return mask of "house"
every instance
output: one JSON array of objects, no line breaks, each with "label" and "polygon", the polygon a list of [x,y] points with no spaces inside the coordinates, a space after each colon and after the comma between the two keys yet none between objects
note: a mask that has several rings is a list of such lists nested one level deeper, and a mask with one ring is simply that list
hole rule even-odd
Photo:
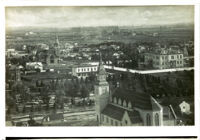
[{"label": "house", "polygon": [[162,69],[175,68],[179,68],[184,66],[184,61],[183,52],[182,52],[179,50],[163,49],[158,49],[151,51],[152,52],[144,53],[144,61],[145,65],[151,65],[153,68],[158,69]]},{"label": "house", "polygon": [[106,80],[106,76],[107,74],[105,70],[101,60],[100,61],[97,77],[97,81],[95,85],[95,102],[96,100],[95,108],[97,120],[98,124],[104,126],[153,126],[172,125],[176,125],[176,116],[174,112],[172,107],[168,106],[163,106],[158,103],[151,95],[145,92],[137,90],[125,89],[118,87],[113,91],[111,92],[108,82]]},{"label": "house", "polygon": [[9,58],[16,55],[18,53],[14,50],[16,49],[7,49],[6,52],[6,56]]},{"label": "house", "polygon": [[190,105],[190,104],[185,101],[182,101],[179,105],[181,112],[181,113],[190,114],[191,114]]}]

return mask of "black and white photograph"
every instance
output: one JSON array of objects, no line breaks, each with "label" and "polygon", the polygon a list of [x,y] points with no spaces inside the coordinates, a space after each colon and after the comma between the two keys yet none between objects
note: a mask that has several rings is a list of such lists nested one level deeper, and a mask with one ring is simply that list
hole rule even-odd
[{"label": "black and white photograph", "polygon": [[194,66],[195,56],[194,29],[195,25],[194,18],[194,5],[141,5],[139,6],[9,6],[5,7],[5,102],[6,126],[25,126],[29,127],[36,126],[132,126],[195,126],[194,81]]}]

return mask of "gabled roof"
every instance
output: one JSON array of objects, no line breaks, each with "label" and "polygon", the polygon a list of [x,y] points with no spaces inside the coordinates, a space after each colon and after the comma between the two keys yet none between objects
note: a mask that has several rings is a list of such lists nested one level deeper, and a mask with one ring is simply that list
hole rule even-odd
[{"label": "gabled roof", "polygon": [[123,117],[125,112],[127,112],[131,121],[133,124],[136,123],[141,123],[142,121],[141,117],[138,111],[134,110],[135,111],[130,111],[124,108],[119,107],[112,104],[108,104],[102,112],[102,114],[103,114],[110,117],[111,118],[121,121]]},{"label": "gabled roof", "polygon": [[134,110],[135,111],[130,112],[132,111],[128,111],[128,114],[132,123],[133,124],[138,123],[142,123],[143,122],[141,117],[138,111]]},{"label": "gabled roof", "polygon": [[111,104],[108,104],[104,109],[102,112],[102,114],[106,115],[117,120],[121,121],[124,114],[125,109],[115,106]]},{"label": "gabled roof", "polygon": [[131,102],[133,107],[135,107],[141,109],[147,110],[151,110],[153,109],[151,101],[151,96],[148,94],[144,92],[139,92],[131,90],[121,88],[117,88],[114,92],[112,96],[112,97],[116,97],[118,100],[119,98],[123,101],[125,100],[127,102]]}]

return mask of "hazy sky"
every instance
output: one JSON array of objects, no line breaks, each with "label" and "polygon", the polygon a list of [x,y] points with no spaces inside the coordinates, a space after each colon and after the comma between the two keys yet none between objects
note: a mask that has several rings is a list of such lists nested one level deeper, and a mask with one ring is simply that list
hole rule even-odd
[{"label": "hazy sky", "polygon": [[88,26],[100,26],[117,25],[121,26],[126,25],[132,25],[136,26],[141,25],[163,25],[167,24],[192,23],[194,22],[194,6],[146,6],[136,7],[131,7],[6,7],[6,26],[34,26],[57,27],[65,27]]}]

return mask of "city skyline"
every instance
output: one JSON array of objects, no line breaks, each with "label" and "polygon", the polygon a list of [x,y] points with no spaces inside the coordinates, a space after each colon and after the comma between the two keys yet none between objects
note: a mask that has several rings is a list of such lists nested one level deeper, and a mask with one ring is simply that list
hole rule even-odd
[{"label": "city skyline", "polygon": [[110,6],[104,7],[100,6],[96,7],[77,6],[59,7],[6,7],[5,12],[6,10],[6,27],[24,27],[28,26],[39,27],[77,27],[100,26],[136,26],[159,25],[184,24],[190,24],[194,23],[194,6],[190,6],[185,6],[122,6],[124,7],[114,6],[115,7]]}]

